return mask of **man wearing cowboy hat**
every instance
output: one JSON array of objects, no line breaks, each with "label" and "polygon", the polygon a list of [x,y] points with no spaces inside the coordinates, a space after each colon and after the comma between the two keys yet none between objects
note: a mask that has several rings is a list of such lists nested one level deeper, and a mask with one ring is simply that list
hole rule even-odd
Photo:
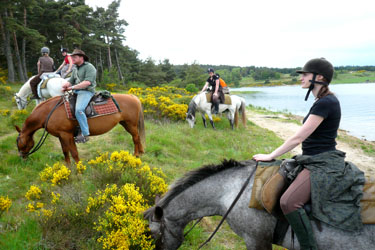
[{"label": "man wearing cowboy hat", "polygon": [[72,73],[72,75],[68,81],[64,83],[62,87],[63,91],[72,90],[77,95],[75,115],[81,129],[81,133],[74,139],[78,143],[84,143],[88,141],[90,134],[86,115],[85,110],[90,100],[95,93],[96,81],[96,69],[92,64],[88,62],[88,58],[82,50],[75,49],[71,55],[73,62],[76,66]]}]

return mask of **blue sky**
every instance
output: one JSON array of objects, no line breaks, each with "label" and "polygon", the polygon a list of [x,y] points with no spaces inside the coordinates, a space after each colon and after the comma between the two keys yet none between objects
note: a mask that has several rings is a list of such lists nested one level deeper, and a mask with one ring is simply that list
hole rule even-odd
[{"label": "blue sky", "polygon": [[[140,52],[140,59],[152,57],[156,62],[167,58],[174,64],[194,63],[220,65],[220,64],[244,66],[291,67],[301,67],[309,59],[319,57],[325,57],[336,66],[349,65],[375,65],[375,1],[367,0],[348,1],[324,0],[305,1],[301,0],[287,0],[283,1],[271,0],[256,1],[252,0],[158,0],[122,0],[120,8],[120,16],[129,23],[125,33],[127,39],[125,43]],[[112,0],[85,0],[92,7],[98,6],[107,7]]]}]

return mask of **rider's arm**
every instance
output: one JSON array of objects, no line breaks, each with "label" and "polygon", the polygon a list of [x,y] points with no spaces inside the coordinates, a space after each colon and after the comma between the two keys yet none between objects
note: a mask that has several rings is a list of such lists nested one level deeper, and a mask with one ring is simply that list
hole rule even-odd
[{"label": "rider's arm", "polygon": [[201,91],[202,92],[206,90],[209,84],[207,81]]},{"label": "rider's arm", "polygon": [[40,61],[39,59],[37,63],[38,75],[40,72],[40,67],[41,69]]},{"label": "rider's arm", "polygon": [[83,81],[78,84],[71,87],[70,89],[84,89],[91,85],[91,82],[86,80]]},{"label": "rider's arm", "polygon": [[215,82],[216,83],[214,95],[217,95],[219,88],[219,86],[220,82],[218,78]]},{"label": "rider's arm", "polygon": [[56,71],[57,72],[65,65],[65,61],[63,61],[63,62]]},{"label": "rider's arm", "polygon": [[70,72],[73,66],[73,62],[71,56],[68,56],[69,66],[68,67],[68,71],[66,72]]},{"label": "rider's arm", "polygon": [[288,139],[279,147],[271,153],[269,154],[258,154],[253,156],[253,159],[259,161],[270,161],[288,152],[297,146],[301,143],[314,132],[324,119],[323,117],[316,115],[312,114],[311,113],[306,121],[293,136]]}]

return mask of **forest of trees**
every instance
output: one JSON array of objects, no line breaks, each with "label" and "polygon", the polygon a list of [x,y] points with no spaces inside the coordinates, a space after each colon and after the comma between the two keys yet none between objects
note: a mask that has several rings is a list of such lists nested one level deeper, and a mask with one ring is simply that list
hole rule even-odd
[{"label": "forest of trees", "polygon": [[[7,69],[9,82],[26,81],[30,75],[37,73],[36,63],[40,55],[40,50],[44,45],[50,48],[50,55],[55,61],[56,68],[61,64],[63,59],[60,52],[60,48],[67,48],[70,52],[79,47],[89,56],[90,60],[98,70],[98,80],[99,84],[114,83],[121,85],[135,85],[152,86],[169,83],[179,87],[185,87],[189,84],[193,84],[198,88],[202,87],[207,77],[206,71],[208,67],[213,67],[227,83],[238,85],[243,77],[252,76],[254,80],[262,80],[279,79],[281,74],[289,74],[294,77],[296,68],[272,68],[251,66],[247,67],[220,65],[200,65],[196,63],[189,65],[172,65],[168,59],[156,63],[151,57],[145,60],[139,59],[137,51],[126,46],[126,32],[127,22],[119,17],[119,7],[122,0],[115,0],[106,8],[98,8],[94,9],[85,4],[85,0],[1,0],[0,11],[0,68]],[[337,70],[362,70],[375,71],[375,66],[347,66],[337,68]]]}]

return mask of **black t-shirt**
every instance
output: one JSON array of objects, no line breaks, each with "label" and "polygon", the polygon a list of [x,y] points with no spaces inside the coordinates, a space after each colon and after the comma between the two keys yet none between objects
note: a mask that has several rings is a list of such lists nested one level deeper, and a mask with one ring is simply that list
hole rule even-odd
[{"label": "black t-shirt", "polygon": [[340,104],[337,98],[333,95],[328,95],[324,97],[319,99],[314,103],[309,112],[304,119],[303,122],[304,124],[310,114],[317,115],[324,118],[322,122],[317,128],[302,144],[303,155],[314,155],[325,152],[335,150],[337,133],[339,127],[341,116],[341,111]]},{"label": "black t-shirt", "polygon": [[[211,79],[211,77],[208,77],[207,81],[212,88],[212,90],[215,90],[216,84],[216,80],[217,80],[221,77],[217,74],[214,74]],[[220,83],[219,86],[220,88]]]}]

